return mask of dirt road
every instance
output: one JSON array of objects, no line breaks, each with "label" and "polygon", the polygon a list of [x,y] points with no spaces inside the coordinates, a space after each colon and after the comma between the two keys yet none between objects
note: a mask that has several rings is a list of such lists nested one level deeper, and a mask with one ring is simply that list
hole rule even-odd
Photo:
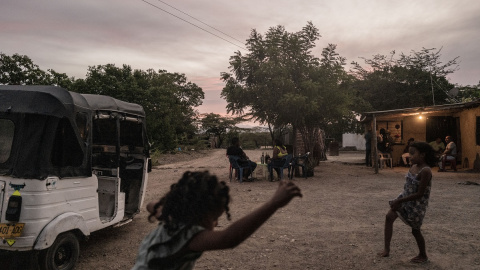
[{"label": "dirt road", "polygon": [[[383,247],[383,224],[389,200],[396,197],[402,190],[406,168],[383,169],[376,175],[371,168],[358,165],[346,165],[333,159],[322,163],[315,170],[315,176],[307,179],[299,178],[293,179],[302,189],[304,197],[293,201],[279,211],[250,238],[233,250],[207,252],[197,262],[195,269],[227,269],[231,270],[266,269],[480,269],[480,186],[458,184],[467,181],[480,182],[479,174],[460,172],[437,173],[435,168],[430,204],[422,229],[425,237],[430,262],[421,266],[409,264],[409,259],[417,255],[418,250],[409,228],[399,220],[394,225],[391,256],[387,258],[380,258],[375,255]],[[157,225],[147,221],[144,209],[132,222],[121,227],[108,229],[92,234],[88,242],[81,244],[81,253],[77,270],[130,269],[134,263],[139,245],[144,236]],[[168,157],[150,173],[146,201],[157,200],[186,170],[208,170],[228,182],[228,162],[225,156],[225,150],[216,150],[184,157],[182,162],[167,164]],[[263,180],[249,183],[230,182],[232,200],[231,207],[232,221],[221,218],[217,229],[221,230],[270,198],[278,183]],[[260,157],[261,152],[256,150],[246,152],[254,161]]]}]

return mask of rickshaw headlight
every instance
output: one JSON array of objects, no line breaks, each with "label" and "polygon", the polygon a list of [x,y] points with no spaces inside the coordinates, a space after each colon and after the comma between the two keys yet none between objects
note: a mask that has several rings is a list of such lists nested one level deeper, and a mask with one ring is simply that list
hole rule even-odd
[{"label": "rickshaw headlight", "polygon": [[19,194],[17,195],[14,193],[9,199],[5,217],[7,221],[18,222],[19,220],[20,214],[21,212],[22,198]]}]

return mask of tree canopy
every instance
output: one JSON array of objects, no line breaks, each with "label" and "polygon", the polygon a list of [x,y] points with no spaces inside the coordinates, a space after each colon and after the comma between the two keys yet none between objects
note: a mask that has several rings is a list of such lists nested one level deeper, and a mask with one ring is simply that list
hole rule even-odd
[{"label": "tree canopy", "polygon": [[[253,29],[246,45],[249,51],[246,55],[242,55],[239,51],[230,57],[230,72],[221,72],[221,78],[226,84],[222,91],[221,95],[227,102],[227,112],[235,114],[241,114],[248,110],[251,117],[258,122],[268,125],[273,140],[275,128],[289,125],[305,134],[319,128],[327,130],[333,126],[343,124],[342,119],[353,119],[353,113],[349,107],[351,103],[348,93],[349,89],[348,84],[349,76],[344,70],[345,59],[336,53],[336,45],[330,44],[323,50],[321,59],[314,56],[312,50],[320,36],[318,29],[310,21],[301,31],[294,33],[287,32],[283,26],[271,27],[264,36]],[[310,139],[304,143],[311,145]]]},{"label": "tree canopy", "polygon": [[48,71],[41,70],[39,66],[33,63],[33,62],[28,56],[16,54],[10,56],[0,52],[0,84],[25,85],[63,85],[68,88],[71,84],[74,78],[70,78],[64,73],[58,73],[50,68]]},{"label": "tree canopy", "polygon": [[414,51],[409,55],[401,53],[397,59],[394,51],[392,51],[389,56],[381,55],[376,55],[371,59],[363,58],[367,67],[362,66],[356,62],[352,62],[353,68],[352,73],[359,79],[355,82],[354,87],[358,94],[365,100],[369,102],[374,110],[386,110],[402,108],[427,106],[444,104],[451,102],[448,92],[455,86],[447,80],[446,76],[457,70],[457,57],[445,63],[441,63],[441,51],[434,48],[428,49],[423,48],[420,52]]}]

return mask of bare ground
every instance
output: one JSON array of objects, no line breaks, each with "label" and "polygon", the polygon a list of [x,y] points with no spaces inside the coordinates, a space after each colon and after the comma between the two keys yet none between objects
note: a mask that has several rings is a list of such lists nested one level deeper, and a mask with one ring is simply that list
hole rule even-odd
[{"label": "bare ground", "polygon": [[[451,172],[439,173],[434,170],[432,191],[429,208],[422,228],[426,242],[429,262],[421,265],[413,265],[408,260],[417,255],[418,250],[409,228],[398,219],[394,226],[391,255],[387,258],[379,258],[375,254],[383,248],[383,226],[385,214],[388,210],[388,200],[396,197],[402,190],[406,168],[381,169],[376,175],[371,168],[360,165],[354,165],[343,163],[341,157],[330,158],[315,168],[315,177],[293,179],[301,188],[304,196],[300,199],[295,199],[288,205],[280,210],[246,241],[233,250],[227,250],[206,252],[197,262],[195,269],[229,270],[270,269],[480,269],[480,186],[459,184],[468,181],[479,183],[480,174],[465,172]],[[157,224],[147,222],[147,212],[143,209],[133,222],[117,228],[109,228],[92,234],[88,242],[81,244],[81,254],[76,270],[129,269],[133,266],[140,242]],[[205,152],[163,156],[150,174],[146,202],[159,199],[186,170],[208,170],[228,182],[228,162],[225,156],[225,150],[213,150]],[[217,229],[221,230],[270,198],[276,188],[277,182],[261,181],[241,183],[234,181],[230,183],[232,200],[231,206],[232,222],[222,216]],[[253,161],[262,154],[260,150],[246,151]]]}]

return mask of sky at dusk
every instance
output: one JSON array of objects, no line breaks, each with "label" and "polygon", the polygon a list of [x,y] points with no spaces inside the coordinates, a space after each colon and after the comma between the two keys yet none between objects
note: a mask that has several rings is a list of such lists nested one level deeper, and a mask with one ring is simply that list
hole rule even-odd
[{"label": "sky at dusk", "polygon": [[42,70],[52,69],[76,78],[85,78],[89,66],[113,64],[120,68],[124,63],[135,69],[152,69],[186,74],[187,80],[201,86],[205,93],[203,105],[198,108],[199,112],[225,114],[225,101],[219,96],[224,85],[220,79],[220,72],[229,72],[229,58],[238,50],[245,54],[245,42],[254,28],[263,35],[270,27],[281,25],[289,32],[297,32],[310,21],[318,28],[321,35],[313,52],[319,58],[323,48],[330,43],[337,45],[337,52],[347,59],[347,63],[354,61],[364,64],[360,57],[370,58],[377,54],[388,55],[393,49],[398,53],[410,54],[412,50],[419,51],[423,48],[442,48],[442,62],[447,62],[458,56],[459,70],[448,76],[451,82],[463,85],[478,85],[480,80],[480,0],[406,0],[400,1],[366,0],[359,1],[349,0],[326,1],[302,0],[253,1],[183,0],[178,1],[164,0],[93,0],[71,1],[59,0],[13,1],[1,0],[0,19],[0,52],[9,55],[16,53],[30,57]]}]

